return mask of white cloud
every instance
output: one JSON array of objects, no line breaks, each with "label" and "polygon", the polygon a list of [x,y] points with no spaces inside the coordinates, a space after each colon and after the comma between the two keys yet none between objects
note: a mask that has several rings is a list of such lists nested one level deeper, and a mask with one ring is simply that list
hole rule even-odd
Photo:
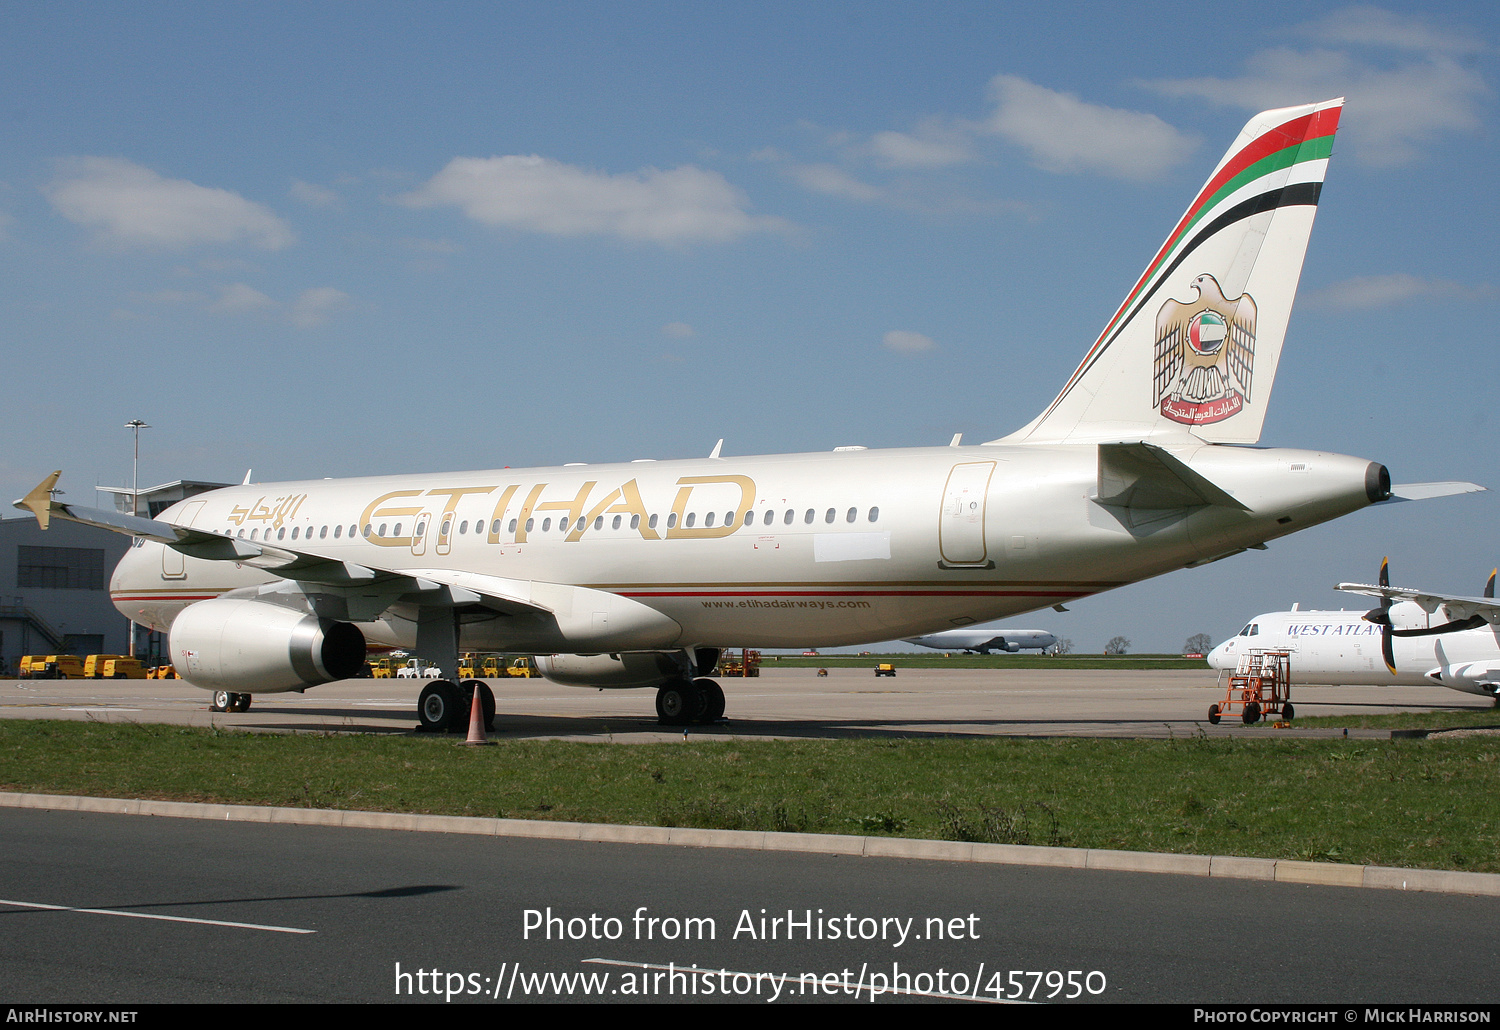
[{"label": "white cloud", "polygon": [[897,353],[908,354],[920,353],[936,349],[937,345],[930,337],[916,332],[900,330],[893,330],[884,334],[882,341],[883,345],[886,349]]},{"label": "white cloud", "polygon": [[[195,291],[166,290],[128,295],[133,303],[166,308],[180,308],[226,316],[263,315],[303,328],[316,327],[327,323],[332,316],[351,307],[353,302],[349,295],[333,287],[318,287],[302,291],[294,302],[284,303],[242,282],[215,286],[213,295]],[[127,317],[117,313],[116,318]]]},{"label": "white cloud", "polygon": [[1421,19],[1393,13],[1379,8],[1367,6],[1352,6],[1333,13],[1304,27],[1304,34],[1331,43],[1418,51],[1430,54],[1466,55],[1488,52],[1489,45],[1472,33],[1451,32],[1436,28]]},{"label": "white cloud", "polygon": [[56,211],[71,221],[97,230],[100,240],[114,245],[177,248],[206,244],[246,242],[265,249],[276,250],[291,244],[295,237],[286,223],[268,209],[228,190],[200,186],[186,180],[165,178],[152,170],[119,158],[86,157],[64,161],[58,177],[42,189]]},{"label": "white cloud", "polygon": [[351,299],[348,294],[331,287],[319,287],[303,291],[291,307],[288,316],[293,325],[306,328],[325,324],[333,314],[347,309],[351,304]]},{"label": "white cloud", "polygon": [[933,130],[917,135],[887,130],[875,133],[870,140],[869,149],[880,164],[894,168],[938,168],[975,160],[966,139],[956,133],[950,132],[939,134]]},{"label": "white cloud", "polygon": [[342,207],[342,197],[335,191],[325,187],[299,180],[294,180],[289,192],[292,197],[313,207]]},{"label": "white cloud", "polygon": [[[1482,75],[1457,59],[1491,49],[1481,39],[1434,28],[1423,20],[1368,7],[1352,7],[1305,26],[1300,32],[1334,48],[1299,49],[1282,46],[1253,54],[1245,62],[1243,74],[1230,78],[1209,77],[1151,82],[1146,85],[1169,97],[1195,97],[1251,112],[1345,96],[1349,100],[1341,120],[1341,137],[1357,159],[1367,164],[1385,166],[1407,163],[1418,157],[1433,139],[1444,132],[1475,132],[1482,125],[1480,102],[1492,93]],[[1386,53],[1355,54],[1359,47]]]},{"label": "white cloud", "polygon": [[985,123],[985,128],[1027,149],[1037,167],[1056,172],[1095,172],[1123,178],[1143,180],[1155,178],[1186,158],[1197,146],[1197,139],[1183,134],[1154,115],[1087,103],[1074,95],[1051,90],[1014,75],[997,75],[989,86],[997,108]]},{"label": "white cloud", "polygon": [[1421,299],[1473,301],[1491,299],[1494,295],[1493,287],[1485,285],[1472,286],[1446,280],[1426,279],[1406,273],[1391,273],[1381,275],[1351,278],[1308,293],[1303,299],[1309,307],[1328,310],[1364,310],[1394,306]]},{"label": "white cloud", "polygon": [[839,167],[829,164],[794,164],[786,167],[786,173],[803,188],[810,191],[862,202],[875,202],[887,198],[884,190],[861,181]]},{"label": "white cloud", "polygon": [[662,327],[662,331],[666,336],[676,339],[686,339],[695,336],[695,329],[690,325],[680,322],[673,322],[667,324]]},{"label": "white cloud", "polygon": [[209,310],[223,314],[240,314],[278,308],[277,303],[265,294],[243,283],[237,283],[218,287],[219,296],[209,306]]},{"label": "white cloud", "polygon": [[719,174],[688,165],[665,171],[651,168],[632,174],[613,175],[592,171],[538,156],[511,155],[487,158],[455,158],[423,186],[399,199],[410,207],[457,206],[471,219],[493,228],[511,228],[562,236],[597,234],[670,245],[730,241],[751,232],[786,229],[788,224],[779,219],[748,214],[746,197]]}]

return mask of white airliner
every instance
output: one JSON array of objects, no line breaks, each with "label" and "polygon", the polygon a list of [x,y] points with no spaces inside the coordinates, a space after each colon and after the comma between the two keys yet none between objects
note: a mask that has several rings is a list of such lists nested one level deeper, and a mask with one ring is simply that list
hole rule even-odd
[{"label": "white airliner", "polygon": [[1242,656],[1252,650],[1283,650],[1291,653],[1292,681],[1297,684],[1366,685],[1429,685],[1435,683],[1465,692],[1494,697],[1500,694],[1500,608],[1494,597],[1495,577],[1492,573],[1483,597],[1448,595],[1385,585],[1342,583],[1336,589],[1383,598],[1380,606],[1370,611],[1287,611],[1258,615],[1236,636],[1218,646],[1207,656],[1210,666],[1233,671]]},{"label": "white airliner", "polygon": [[1024,649],[1043,649],[1056,643],[1056,637],[1049,632],[1038,630],[1009,630],[982,627],[973,629],[957,629],[905,638],[905,642],[939,650],[976,652],[982,654],[988,654],[995,650],[1014,653]]},{"label": "white airliner", "polygon": [[[1246,125],[1053,402],[1024,429],[981,445],[733,457],[581,466],[242,485],[194,496],[148,519],[62,504],[54,499],[55,473],[19,502],[42,522],[57,517],[110,528],[138,538],[110,581],[113,601],[131,620],[170,633],[170,657],[185,679],[215,693],[215,706],[247,707],[251,693],[291,691],[353,675],[362,667],[367,643],[403,647],[450,671],[459,649],[535,653],[541,671],[558,682],[584,686],[657,688],[657,714],[668,723],[714,720],[724,714],[723,690],[704,676],[723,647],[839,646],[894,639],[1025,613],[1221,558],[1379,502],[1406,496],[1377,462],[1318,451],[1248,448],[1260,433],[1343,100],[1262,113]],[[437,680],[426,687],[418,704],[424,725],[442,729],[461,719],[476,685]],[[1430,496],[1481,488],[1443,483],[1410,494]]]}]

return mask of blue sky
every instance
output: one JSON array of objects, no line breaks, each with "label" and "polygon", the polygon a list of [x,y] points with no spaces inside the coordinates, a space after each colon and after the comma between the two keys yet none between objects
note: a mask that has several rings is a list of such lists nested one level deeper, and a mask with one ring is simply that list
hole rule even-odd
[{"label": "blue sky", "polygon": [[[10,3],[0,7],[0,347],[8,382],[0,490],[15,498],[59,466],[71,500],[130,477],[130,418],[143,418],[141,479],[257,480],[703,455],[723,436],[726,454],[989,440],[1022,426],[1051,399],[1245,119],[1260,108],[1349,96],[1262,443],[1330,449],[1388,463],[1397,481],[1470,479],[1500,491],[1496,446],[1497,10],[1490,4],[1348,6],[1303,4],[689,3]],[[1356,606],[1330,584],[1371,577],[1385,553],[1399,582],[1474,592],[1496,560],[1497,493],[1369,510],[1249,554],[1022,620],[1096,650],[1118,632],[1142,650],[1172,650],[1194,631],[1222,639],[1255,613],[1285,605]]]}]

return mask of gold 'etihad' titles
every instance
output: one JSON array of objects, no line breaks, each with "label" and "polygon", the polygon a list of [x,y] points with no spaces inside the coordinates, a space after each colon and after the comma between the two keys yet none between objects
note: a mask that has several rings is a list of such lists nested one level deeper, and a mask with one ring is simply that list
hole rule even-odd
[{"label": "gold 'etihad' titles", "polygon": [[[600,488],[598,481],[585,481],[571,497],[547,497],[549,483],[451,487],[395,490],[378,495],[365,506],[358,522],[364,528],[382,520],[397,520],[413,527],[412,534],[384,536],[366,530],[366,541],[377,546],[407,548],[420,544],[430,517],[438,520],[440,544],[448,540],[455,511],[464,497],[498,494],[486,523],[488,543],[528,541],[528,520],[542,513],[557,513],[571,527],[564,540],[576,543],[601,516],[632,516],[629,526],[647,540],[723,538],[735,532],[743,522],[743,513],[752,507],[758,487],[748,475],[681,476],[664,532],[659,532],[633,478],[612,489]],[[268,505],[263,497],[251,505],[232,508],[226,520],[240,527],[251,521],[268,522],[277,529],[293,517],[308,494],[276,498]],[[716,487],[713,508],[734,511],[735,519],[716,526],[687,526],[685,517],[695,490]],[[738,499],[730,506],[722,492],[725,487],[738,491]],[[440,504],[424,502],[426,498],[442,498]],[[519,501],[519,508],[512,513],[512,504]]]}]

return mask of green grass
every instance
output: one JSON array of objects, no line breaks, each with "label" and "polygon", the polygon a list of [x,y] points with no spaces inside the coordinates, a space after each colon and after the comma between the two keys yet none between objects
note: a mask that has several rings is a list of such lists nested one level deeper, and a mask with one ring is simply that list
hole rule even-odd
[{"label": "green grass", "polygon": [[492,748],[459,748],[452,739],[377,735],[267,735],[162,726],[9,720],[0,722],[0,790],[616,823],[889,835],[1202,854],[1224,854],[1500,872],[1500,739],[1371,741],[1347,740],[1182,738],[1165,741],[1123,741],[1096,738],[694,742],[622,746],[566,742],[505,741]]},{"label": "green grass", "polygon": [[[1372,714],[1311,717],[1298,717],[1293,725],[1300,728],[1417,729],[1500,728],[1500,710],[1492,706],[1480,709],[1400,712],[1389,714]],[[1261,725],[1271,725],[1269,720]]]}]

